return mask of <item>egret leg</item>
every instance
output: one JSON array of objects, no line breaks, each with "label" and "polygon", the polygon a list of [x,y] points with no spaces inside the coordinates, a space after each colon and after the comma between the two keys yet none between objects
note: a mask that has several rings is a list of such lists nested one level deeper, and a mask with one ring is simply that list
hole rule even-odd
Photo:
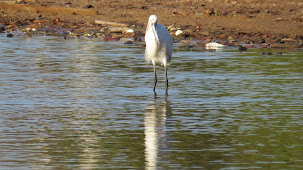
[{"label": "egret leg", "polygon": [[168,80],[167,71],[167,67],[165,67],[165,71],[166,81],[166,93],[167,95],[168,87]]},{"label": "egret leg", "polygon": [[154,86],[153,91],[155,92],[156,85],[157,83],[157,78],[156,67],[157,66],[153,65],[154,69],[154,77],[155,75],[154,80]]}]

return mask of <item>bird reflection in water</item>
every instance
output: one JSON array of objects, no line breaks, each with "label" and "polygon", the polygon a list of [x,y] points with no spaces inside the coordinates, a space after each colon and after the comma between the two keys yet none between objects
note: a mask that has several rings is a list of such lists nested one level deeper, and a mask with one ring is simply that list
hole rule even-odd
[{"label": "bird reflection in water", "polygon": [[157,164],[159,159],[163,154],[165,150],[169,147],[168,145],[168,141],[170,137],[169,130],[168,121],[167,121],[172,113],[170,105],[170,102],[165,99],[165,100],[161,102],[156,102],[158,101],[154,100],[152,105],[147,107],[146,110],[144,119],[145,135],[145,165],[146,169],[150,170],[157,169]]}]

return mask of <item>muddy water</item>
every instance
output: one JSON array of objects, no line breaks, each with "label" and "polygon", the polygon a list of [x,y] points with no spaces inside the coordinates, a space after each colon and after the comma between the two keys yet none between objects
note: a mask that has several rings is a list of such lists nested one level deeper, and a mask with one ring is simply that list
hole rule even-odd
[{"label": "muddy water", "polygon": [[210,52],[202,48],[187,49],[185,45],[175,44],[174,58],[168,71],[170,87],[168,97],[165,97],[164,68],[158,67],[159,83],[157,89],[158,94],[155,99],[152,89],[153,85],[153,76],[152,67],[144,63],[143,55],[144,51],[139,44],[125,45],[119,42],[103,42],[97,39],[64,39],[60,37],[34,37],[16,36],[10,39],[0,34],[0,95],[0,168],[30,169],[87,169],[110,168],[147,169],[244,169],[248,168],[273,169],[296,169],[303,168],[303,135],[302,127],[303,79],[302,75],[303,51],[282,51],[284,55],[276,55],[277,51],[264,51],[275,53],[271,55],[261,55],[262,49],[252,49],[242,53],[233,48],[226,48],[220,51]]}]

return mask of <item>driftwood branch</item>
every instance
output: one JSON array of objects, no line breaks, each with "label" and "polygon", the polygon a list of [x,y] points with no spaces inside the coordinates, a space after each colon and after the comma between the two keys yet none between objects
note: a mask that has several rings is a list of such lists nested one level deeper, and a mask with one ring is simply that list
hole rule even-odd
[{"label": "driftwood branch", "polygon": [[128,27],[126,26],[128,25],[119,23],[113,22],[111,22],[99,20],[95,20],[95,23],[98,24],[111,26],[122,27]]},{"label": "driftwood branch", "polygon": [[105,28],[100,32],[112,32],[110,33],[119,32],[126,32],[131,29],[127,27],[116,27],[110,26]]}]

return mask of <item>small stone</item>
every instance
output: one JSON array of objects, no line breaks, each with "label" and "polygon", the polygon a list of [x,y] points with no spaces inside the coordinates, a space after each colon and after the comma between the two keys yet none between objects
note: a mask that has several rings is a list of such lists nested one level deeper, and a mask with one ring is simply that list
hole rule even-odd
[{"label": "small stone", "polygon": [[207,43],[211,42],[211,39],[207,39],[206,38],[205,43]]},{"label": "small stone", "polygon": [[10,38],[12,38],[14,35],[10,33],[9,32],[6,36]]},{"label": "small stone", "polygon": [[181,30],[177,30],[175,33],[176,36],[180,35],[184,32]]},{"label": "small stone", "polygon": [[5,28],[4,27],[0,27],[0,33],[4,33],[5,32]]},{"label": "small stone", "polygon": [[125,44],[133,44],[133,41],[131,40],[129,40],[124,43]]},{"label": "small stone", "polygon": [[198,32],[201,34],[199,35],[205,36],[209,36],[209,32],[205,32],[207,31],[203,32]]},{"label": "small stone", "polygon": [[188,45],[187,48],[192,49],[194,47],[192,45]]},{"label": "small stone", "polygon": [[88,5],[85,7],[89,9],[90,8],[94,8],[94,6],[90,5]]},{"label": "small stone", "polygon": [[24,3],[24,0],[16,0],[16,3],[19,4]]},{"label": "small stone", "polygon": [[234,40],[234,38],[232,36],[228,36],[228,40]]},{"label": "small stone", "polygon": [[69,1],[63,3],[66,5],[70,5],[73,4]]},{"label": "small stone", "polygon": [[241,51],[242,52],[247,50],[247,48],[245,46],[241,45],[239,47],[239,51]]},{"label": "small stone", "polygon": [[218,40],[219,39],[223,40],[228,38],[229,37],[225,34],[222,34],[218,36]]}]

